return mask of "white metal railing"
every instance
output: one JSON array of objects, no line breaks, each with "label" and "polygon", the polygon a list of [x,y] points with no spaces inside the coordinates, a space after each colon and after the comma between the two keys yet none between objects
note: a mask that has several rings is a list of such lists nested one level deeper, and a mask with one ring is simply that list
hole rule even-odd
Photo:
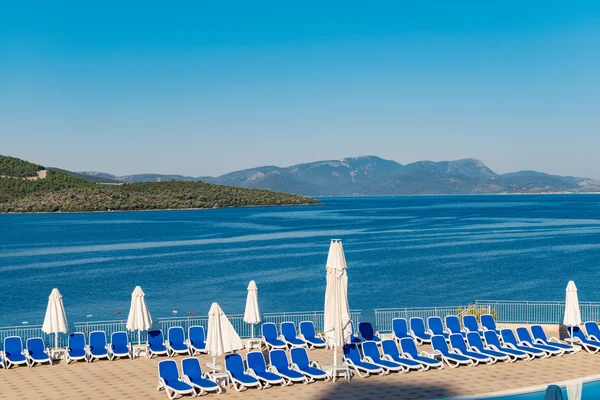
[{"label": "white metal railing", "polygon": [[448,315],[457,315],[467,307],[459,306],[448,306],[446,307],[429,307],[407,308],[398,308],[376,309],[374,310],[377,329],[379,332],[388,333],[392,331],[392,320],[395,318],[405,318],[410,325],[410,318],[416,317],[421,318],[425,321],[430,317],[437,316],[443,319]]},{"label": "white metal railing", "polygon": [[[510,323],[526,323],[531,324],[535,323],[546,324],[561,324],[564,318],[565,302],[520,301],[492,300],[476,300],[475,307],[488,307],[499,322]],[[600,302],[579,302],[582,321],[600,321]]]},{"label": "white metal railing", "polygon": [[[116,332],[127,332],[131,341],[137,343],[138,338],[136,332],[127,331],[126,326],[126,320],[112,320],[110,321],[95,321],[77,322],[73,324],[72,331],[75,332],[83,332],[87,336],[94,331],[103,331],[106,333],[107,341],[111,342],[111,335]],[[142,342],[146,342],[146,332],[141,332],[140,339]]]},{"label": "white metal railing", "polygon": [[[54,346],[55,342],[54,335],[49,335],[42,332],[42,325],[19,325],[21,326],[4,327],[0,327],[0,349],[4,350],[4,339],[11,336],[17,336],[22,338],[23,345],[25,348],[27,339],[39,337],[42,338],[47,346]],[[64,348],[67,344],[68,336],[65,334],[58,334],[58,345]]]}]

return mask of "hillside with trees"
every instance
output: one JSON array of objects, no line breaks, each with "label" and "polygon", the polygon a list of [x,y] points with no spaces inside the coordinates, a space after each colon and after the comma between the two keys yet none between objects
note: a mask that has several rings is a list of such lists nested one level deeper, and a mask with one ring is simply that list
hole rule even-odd
[{"label": "hillside with trees", "polygon": [[247,189],[197,182],[184,182],[178,181],[124,184],[110,187],[87,181],[56,169],[48,169],[44,179],[27,179],[37,176],[37,171],[42,170],[41,166],[15,158],[0,155],[0,212],[64,212],[87,211],[116,211],[211,208],[255,206],[318,204],[319,202],[310,198],[258,189]]}]

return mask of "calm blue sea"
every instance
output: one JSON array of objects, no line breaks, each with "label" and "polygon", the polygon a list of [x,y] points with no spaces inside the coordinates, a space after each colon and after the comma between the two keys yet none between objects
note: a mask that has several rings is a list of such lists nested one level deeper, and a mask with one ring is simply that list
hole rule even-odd
[{"label": "calm blue sea", "polygon": [[70,321],[113,319],[118,311],[126,316],[133,287],[141,284],[154,318],[191,312],[206,314],[212,301],[220,302],[226,313],[243,313],[248,280],[255,279],[258,285],[262,312],[322,310],[325,284],[325,264],[330,238],[342,238],[348,264],[350,306],[357,309],[392,307],[464,305],[477,299],[562,300],[568,279],[576,280],[581,300],[600,300],[600,195],[484,195],[463,196],[324,198],[323,206],[251,208],[214,210],[20,215],[0,215],[0,326],[42,323],[47,297],[54,286],[60,289]]}]

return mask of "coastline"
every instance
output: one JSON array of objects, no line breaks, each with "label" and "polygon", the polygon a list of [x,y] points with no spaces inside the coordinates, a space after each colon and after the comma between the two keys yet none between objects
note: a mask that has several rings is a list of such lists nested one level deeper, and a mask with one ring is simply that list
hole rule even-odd
[{"label": "coastline", "polygon": [[324,204],[322,202],[318,203],[287,204],[261,205],[233,206],[205,208],[177,208],[155,209],[127,210],[115,210],[93,211],[63,211],[47,212],[48,211],[41,212],[0,212],[0,215],[27,215],[36,214],[34,215],[43,214],[76,214],[99,213],[116,213],[139,212],[148,212],[171,211],[207,211],[225,209],[254,208],[277,207],[293,207],[316,206],[320,206]]}]

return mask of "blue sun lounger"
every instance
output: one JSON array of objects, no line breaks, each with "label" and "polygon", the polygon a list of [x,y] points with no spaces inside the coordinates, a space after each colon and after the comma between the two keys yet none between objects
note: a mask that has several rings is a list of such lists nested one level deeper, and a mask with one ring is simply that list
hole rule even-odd
[{"label": "blue sun lounger", "polygon": [[423,351],[419,352],[415,343],[415,339],[411,338],[404,338],[400,340],[400,348],[402,352],[402,356],[416,361],[420,363],[426,367],[426,369],[433,368],[443,368],[443,363],[439,360],[435,359],[433,355]]},{"label": "blue sun lounger", "polygon": [[292,368],[304,374],[309,380],[310,383],[318,379],[330,380],[330,375],[321,369],[320,365],[315,361],[310,361],[307,352],[305,348],[293,348],[290,350],[290,354],[292,362]]},{"label": "blue sun lounger", "polygon": [[561,356],[564,354],[564,350],[554,346],[542,344],[536,344],[530,334],[527,328],[523,327],[518,327],[516,330],[518,339],[520,344],[528,347],[540,349],[544,351],[550,355],[554,355]]},{"label": "blue sun lounger", "polygon": [[432,338],[432,347],[434,351],[434,354],[439,354],[444,362],[451,368],[456,368],[461,365],[466,365],[473,366],[477,364],[474,360],[463,355],[451,352],[444,337],[440,335],[433,335]]},{"label": "blue sun lounger", "polygon": [[222,393],[222,387],[212,380],[209,373],[203,373],[201,367],[199,359],[192,357],[184,358],[181,362],[183,376],[182,377],[183,381],[199,391],[199,395],[202,395],[206,393],[213,392]]},{"label": "blue sun lounger", "polygon": [[257,379],[263,384],[263,388],[267,388],[273,385],[286,385],[283,377],[267,369],[266,361],[265,361],[263,353],[260,351],[252,351],[247,354],[247,373]]},{"label": "blue sun lounger", "polygon": [[273,323],[264,323],[261,328],[262,330],[262,337],[268,349],[287,349],[287,344],[281,340],[278,334],[276,325]]},{"label": "blue sun lounger", "polygon": [[575,347],[566,343],[561,342],[556,338],[553,337],[549,338],[546,335],[541,325],[532,325],[531,328],[531,333],[536,343],[548,345],[556,347],[561,349],[566,352],[573,353],[582,349],[579,347]]},{"label": "blue sun lounger", "polygon": [[422,318],[416,317],[412,317],[410,320],[410,332],[414,339],[416,339],[418,344],[431,343],[431,335],[426,331],[425,324]]},{"label": "blue sun lounger", "polygon": [[591,340],[600,341],[600,327],[599,327],[597,322],[593,321],[588,321],[584,324],[587,335]]},{"label": "blue sun lounger", "polygon": [[[476,352],[487,356],[491,358],[494,363],[498,361],[514,361],[509,354],[499,351],[494,350],[490,348],[486,348],[479,334],[474,332],[467,333],[467,339],[470,351]],[[516,360],[516,358],[513,359]]]},{"label": "blue sun lounger", "polygon": [[4,351],[5,365],[7,369],[14,365],[28,365],[28,360],[25,354],[21,338],[17,336],[9,336],[4,339]]},{"label": "blue sun lounger", "polygon": [[178,326],[168,328],[168,337],[167,346],[170,352],[170,356],[174,356],[176,354],[182,355],[186,354],[191,355],[191,351],[188,347],[186,343],[185,337],[185,333],[183,327]]},{"label": "blue sun lounger", "polygon": [[406,338],[412,338],[409,332],[407,320],[404,318],[394,318],[392,321],[392,337],[398,344],[401,339]]},{"label": "blue sun lounger", "polygon": [[505,345],[514,349],[522,351],[534,357],[546,358],[550,355],[543,350],[522,345],[518,342],[512,330],[508,329],[501,329],[501,335],[502,339]]},{"label": "blue sun lounger", "polygon": [[372,341],[378,343],[382,342],[379,336],[379,332],[375,331],[371,323],[369,322],[359,322],[358,325],[359,334],[362,341]]},{"label": "blue sun lounger", "polygon": [[297,332],[295,323],[289,321],[287,322],[282,322],[281,325],[282,340],[291,347],[306,347],[307,343],[304,340],[297,337]]},{"label": "blue sun lounger", "polygon": [[343,349],[344,357],[343,355],[344,360],[350,369],[356,372],[359,377],[365,377],[371,374],[377,374],[382,375],[386,372],[382,368],[374,364],[364,361],[361,356],[358,348],[356,344],[353,343],[344,345]]},{"label": "blue sun lounger", "polygon": [[490,314],[483,314],[480,316],[481,324],[482,326],[484,331],[493,331],[497,334],[499,335],[500,334],[500,330],[496,325],[494,317]]},{"label": "blue sun lounger", "polygon": [[53,363],[52,359],[46,351],[45,346],[43,339],[38,337],[39,338],[31,338],[27,340],[26,345],[26,349],[25,354],[28,360],[29,367],[32,367],[36,364],[41,364],[48,362],[51,366]]},{"label": "blue sun lounger", "polygon": [[[411,370],[421,371],[429,368],[421,363],[410,358],[405,357],[400,355],[397,345],[395,341],[391,339],[384,339],[381,344],[383,355],[382,357],[384,360],[393,361],[403,366],[407,372]],[[412,340],[412,338],[406,338]]]},{"label": "blue sun lounger", "polygon": [[466,314],[468,315],[463,315],[463,326],[467,333],[470,332],[477,332],[480,336],[484,337],[484,330],[479,328],[479,324],[478,324],[476,316]]},{"label": "blue sun lounger", "polygon": [[460,334],[464,337],[466,338],[467,334],[465,330],[462,329],[458,316],[454,315],[450,315],[445,317],[445,322],[447,330],[450,334]]},{"label": "blue sun lounger", "polygon": [[68,346],[67,351],[65,354],[65,360],[67,365],[72,361],[76,361],[83,360],[87,362],[86,341],[84,332],[76,332],[68,335]]},{"label": "blue sun lounger", "polygon": [[568,327],[567,329],[571,336],[574,344],[577,344],[581,346],[589,353],[594,354],[600,351],[600,341],[593,340],[587,337],[583,331],[578,327]]},{"label": "blue sun lounger", "polygon": [[164,336],[162,330],[150,330],[147,334],[147,342],[149,358],[153,356],[165,355],[170,356],[170,352],[167,346],[167,342],[164,340]]},{"label": "blue sun lounger", "polygon": [[87,362],[93,362],[93,360],[97,360],[107,358],[110,362],[111,358],[108,349],[106,334],[104,331],[92,331],[89,335],[89,343],[87,349]]},{"label": "blue sun lounger", "polygon": [[[132,358],[131,347],[129,340],[128,334],[125,332],[113,332],[111,335],[111,343],[109,347],[110,349],[112,360],[116,357],[120,358],[127,357]],[[150,340],[150,330],[148,333],[148,340]]]},{"label": "blue sun lounger", "polygon": [[442,320],[440,317],[436,316],[431,316],[433,317],[429,317],[427,322],[428,324],[429,332],[432,336],[434,335],[438,335],[442,336],[447,340],[449,340],[449,334],[445,331]]},{"label": "blue sun lounger", "polygon": [[191,326],[188,330],[188,339],[186,343],[192,352],[192,355],[201,354],[206,352],[205,331],[203,326]]},{"label": "blue sun lounger", "polygon": [[257,387],[258,389],[262,389],[262,386],[259,380],[253,376],[249,375],[245,370],[242,358],[239,354],[229,354],[225,356],[225,366],[231,382],[234,388],[238,392],[245,388]]},{"label": "blue sun lounger", "polygon": [[301,321],[300,324],[300,338],[304,340],[307,344],[310,349],[319,348],[327,348],[327,345],[322,335],[316,333],[315,327],[313,321]]},{"label": "blue sun lounger", "polygon": [[156,389],[159,391],[164,389],[169,399],[174,399],[177,395],[182,396],[188,394],[190,394],[195,397],[195,391],[192,386],[180,379],[179,373],[176,362],[173,360],[163,360],[158,362],[158,369],[159,381]]},{"label": "blue sun lounger", "polygon": [[464,337],[459,334],[451,334],[450,337],[450,342],[453,352],[453,353],[462,355],[472,360],[476,365],[481,363],[490,364],[495,363],[495,360],[491,357],[485,354],[467,348]]},{"label": "blue sun lounger", "polygon": [[[536,356],[514,348],[502,345],[498,336],[495,332],[491,331],[485,331],[484,334],[486,345],[486,347],[498,352],[505,353],[511,356],[515,361],[518,359],[531,360]],[[470,332],[468,335],[472,333]]]},{"label": "blue sun lounger", "polygon": [[362,349],[365,361],[381,367],[385,373],[396,372],[405,372],[403,365],[397,362],[381,357],[377,343],[373,341],[365,341],[362,345]]},{"label": "blue sun lounger", "polygon": [[280,349],[270,350],[269,356],[270,362],[270,369],[276,373],[284,379],[285,385],[289,385],[295,383],[308,383],[307,377],[302,373],[298,371],[291,368],[285,350]]}]

